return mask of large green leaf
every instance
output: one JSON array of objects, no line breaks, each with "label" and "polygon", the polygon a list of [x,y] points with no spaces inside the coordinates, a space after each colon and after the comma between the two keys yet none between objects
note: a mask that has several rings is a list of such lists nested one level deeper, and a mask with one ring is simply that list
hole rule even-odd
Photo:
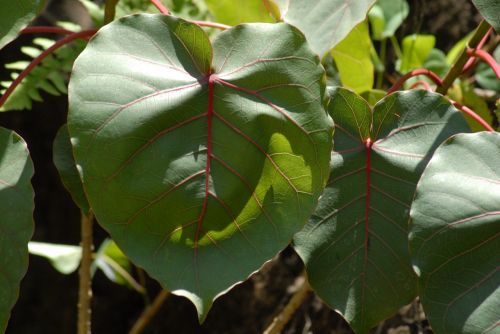
[{"label": "large green leaf", "polygon": [[396,31],[404,21],[408,15],[409,11],[409,6],[406,0],[378,0],[374,6],[371,9],[368,14],[372,29],[372,35],[374,39],[379,40],[391,37],[395,35]]},{"label": "large green leaf", "polygon": [[413,69],[421,67],[424,63],[428,57],[435,44],[435,36],[431,35],[421,35],[415,34],[413,35],[407,36],[403,39],[402,46],[402,50],[403,54],[399,66],[399,72],[405,73]]},{"label": "large green leaf", "polygon": [[0,333],[4,333],[9,318],[10,312],[18,297],[19,284],[28,267],[28,244],[33,232],[33,220],[32,215],[34,207],[34,194],[30,181],[33,174],[33,167],[26,144],[18,134],[0,127]]},{"label": "large green leaf", "polygon": [[371,49],[373,48],[368,29],[368,23],[365,21],[358,25],[350,32],[348,36],[332,49],[331,53],[334,59],[339,72],[341,80],[344,86],[353,90],[358,93],[370,90],[373,86],[374,78],[374,66],[371,60]]},{"label": "large green leaf", "polygon": [[325,74],[317,56],[310,50],[303,35],[289,24],[242,24],[219,34],[212,45],[202,28],[180,19],[162,15],[136,15],[123,18],[101,29],[75,63],[69,90],[70,109],[68,124],[76,160],[88,198],[98,220],[109,232],[118,245],[131,260],[143,267],[166,288],[189,298],[196,306],[201,318],[205,316],[214,298],[258,268],[291,240],[293,234],[303,226],[314,207],[328,177],[333,123],[324,109]]},{"label": "large green leaf", "polygon": [[73,155],[71,143],[66,123],[59,130],[53,144],[53,160],[63,183],[75,202],[82,211],[87,215],[90,209],[90,208],[84,192],[80,177]]},{"label": "large green leaf", "polygon": [[500,33],[500,2],[497,0],[472,0],[472,1],[480,13],[486,20],[496,31],[496,32]]},{"label": "large green leaf", "polygon": [[329,111],[335,122],[335,150],[332,155],[330,180],[309,223],[294,239],[295,248],[305,263],[311,286],[327,304],[341,312],[358,334],[365,333],[379,322],[397,311],[399,307],[411,301],[416,295],[416,278],[412,270],[408,249],[407,230],[409,211],[417,181],[432,153],[439,144],[451,135],[461,131],[467,131],[467,126],[461,114],[440,95],[424,91],[399,92],[388,96],[375,105],[372,111],[366,101],[352,92],[342,88],[331,90],[332,99],[329,106]]},{"label": "large green leaf", "polygon": [[281,20],[292,24],[300,29],[306,36],[312,48],[318,55],[322,56],[329,50],[343,40],[354,27],[365,19],[370,8],[376,0],[358,0],[354,1],[348,0],[270,0],[277,5],[281,13]]},{"label": "large green leaf", "polygon": [[205,0],[207,6],[209,10],[215,17],[216,21],[227,24],[232,25],[248,22],[274,22],[274,20],[264,5],[262,0],[247,0],[243,1],[239,0]]},{"label": "large green leaf", "polygon": [[429,163],[418,184],[416,195],[411,211],[411,222],[410,245],[415,268],[419,275],[420,295],[427,316],[435,334],[462,333],[467,334],[498,333],[500,316],[500,275],[499,270],[500,226],[500,133],[483,133],[455,135],[440,146]]},{"label": "large green leaf", "polygon": [[21,30],[28,25],[29,22],[34,18],[45,2],[42,0],[17,0],[13,1],[7,0],[2,0],[0,3],[0,48],[1,48],[14,39]]}]

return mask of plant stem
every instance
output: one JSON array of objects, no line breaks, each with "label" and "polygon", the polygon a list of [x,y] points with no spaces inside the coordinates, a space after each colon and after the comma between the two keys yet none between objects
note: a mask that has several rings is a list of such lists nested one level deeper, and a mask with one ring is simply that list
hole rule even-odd
[{"label": "plant stem", "polygon": [[200,21],[192,20],[194,21],[189,21],[196,24],[200,26],[208,27],[213,28],[224,30],[231,28],[231,26],[219,23],[206,21]]},{"label": "plant stem", "polygon": [[76,32],[72,31],[62,28],[53,26],[31,26],[33,27],[28,27],[20,31],[21,34],[42,33],[53,33],[65,35],[69,35],[74,33]]},{"label": "plant stem", "polygon": [[47,49],[45,50],[30,63],[19,75],[11,84],[6,90],[4,94],[0,98],[0,107],[2,107],[8,98],[14,90],[29,73],[45,58],[53,52],[59,48],[77,39],[86,39],[90,37],[96,33],[95,29],[91,30],[87,30],[75,33],[73,33],[58,41]]},{"label": "plant stem", "polygon": [[[477,46],[476,49],[480,49],[483,48],[484,45],[488,39],[491,34],[493,30],[493,29],[491,26],[490,28],[487,32],[483,37]],[[462,71],[462,73],[464,73],[471,69],[474,65],[476,61],[476,57],[475,59],[474,57],[469,59],[468,60],[464,67]]]},{"label": "plant stem", "polygon": [[393,46],[395,54],[396,54],[397,58],[402,59],[403,55],[401,48],[396,37],[395,36],[391,36],[390,38],[392,46]]},{"label": "plant stem", "polygon": [[495,59],[489,54],[485,51],[477,49],[467,49],[467,54],[472,57],[476,57],[481,59],[489,65],[492,69],[499,80],[500,80],[500,66],[497,64]]},{"label": "plant stem", "polygon": [[105,254],[100,254],[101,259],[105,262],[119,274],[120,274],[131,287],[138,292],[142,294],[145,294],[145,290],[143,286],[136,281],[128,272],[115,261],[111,258]]},{"label": "plant stem", "polygon": [[466,106],[462,105],[456,101],[450,100],[450,101],[455,107],[459,109],[472,118],[486,130],[491,132],[495,132],[495,130],[481,117],[475,112],[471,109]]},{"label": "plant stem", "polygon": [[282,311],[274,318],[272,322],[269,326],[262,334],[279,334],[285,326],[290,320],[295,312],[300,306],[306,298],[311,290],[307,278],[303,274],[303,282],[297,290],[293,295],[288,303]]},{"label": "plant stem", "polygon": [[400,89],[403,85],[405,81],[412,77],[420,75],[424,75],[428,77],[439,87],[441,87],[442,83],[442,82],[439,76],[433,72],[427,69],[416,69],[409,72],[403,76],[388,90],[387,94],[390,94]]},{"label": "plant stem", "polygon": [[119,1],[120,0],[107,0],[105,1],[104,20],[104,24],[107,24],[113,21],[115,17],[116,11],[116,6]]},{"label": "plant stem", "polygon": [[135,323],[132,328],[129,332],[129,334],[140,334],[146,327],[159,310],[167,298],[170,294],[170,292],[166,290],[162,290],[157,296],[154,300],[152,304],[145,308],[145,309]]},{"label": "plant stem", "polygon": [[380,49],[380,57],[379,61],[382,66],[381,67],[381,71],[377,70],[377,79],[376,86],[377,90],[382,88],[383,80],[385,69],[386,58],[387,44],[387,39],[385,38],[381,40]]},{"label": "plant stem", "polygon": [[467,62],[470,57],[466,51],[470,48],[476,48],[480,42],[487,33],[491,26],[484,20],[481,22],[466,46],[450,69],[449,70],[442,81],[442,85],[436,89],[436,92],[445,95],[457,77],[458,78],[461,74],[463,69]]},{"label": "plant stem", "polygon": [[91,334],[91,299],[92,295],[91,284],[91,269],[93,245],[93,212],[86,214],[82,211],[81,214],[81,238],[82,256],[79,274],[79,278],[80,282],[79,289],[78,316],[78,334]]},{"label": "plant stem", "polygon": [[157,8],[162,14],[169,15],[171,14],[169,10],[166,6],[164,6],[160,0],[151,0],[151,3],[157,7]]}]

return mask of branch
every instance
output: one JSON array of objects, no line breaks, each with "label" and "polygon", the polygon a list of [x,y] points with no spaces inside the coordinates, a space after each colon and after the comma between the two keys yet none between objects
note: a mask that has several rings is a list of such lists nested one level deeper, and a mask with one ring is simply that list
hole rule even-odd
[{"label": "branch", "polygon": [[0,98],[0,107],[4,106],[3,105],[14,90],[29,73],[45,58],[53,52],[59,48],[77,39],[86,39],[94,35],[97,30],[93,29],[74,33],[58,41],[49,48],[45,50],[30,63],[18,76],[11,84],[6,90],[4,94]]},{"label": "branch", "polygon": [[[490,29],[488,31],[481,40],[477,46],[476,49],[480,49],[483,48],[484,45],[488,39],[493,30],[493,29],[491,26]],[[476,59],[474,58],[470,58],[465,65],[462,71],[462,74],[467,72],[468,71],[475,65],[476,61]]]},{"label": "branch", "polygon": [[208,27],[213,28],[224,30],[231,28],[231,26],[219,23],[206,21],[200,21],[192,20],[194,21],[189,21],[196,24],[200,26]]},{"label": "branch", "polygon": [[288,322],[289,322],[293,315],[303,302],[306,298],[311,290],[310,286],[308,283],[307,279],[304,275],[299,277],[303,279],[302,283],[283,310],[274,318],[272,322],[269,326],[262,334],[279,334]]},{"label": "branch", "polygon": [[92,296],[91,281],[91,269],[93,245],[92,227],[93,225],[93,215],[91,211],[87,216],[82,210],[81,215],[81,238],[82,256],[79,274],[80,285],[79,286],[78,317],[78,334],[91,334],[91,300]]},{"label": "branch", "polygon": [[431,79],[438,87],[442,85],[442,82],[439,76],[433,72],[429,70],[425,69],[416,69],[409,72],[404,75],[388,90],[387,94],[390,94],[400,89],[403,85],[405,81],[412,77],[414,77],[420,75],[424,75]]},{"label": "branch", "polygon": [[483,19],[469,41],[467,46],[461,53],[444,78],[441,86],[436,89],[436,92],[445,95],[455,80],[455,79],[459,77],[466,63],[470,57],[467,53],[468,48],[476,48],[480,42],[487,33],[491,26]]},{"label": "branch", "polygon": [[155,6],[156,6],[159,11],[163,14],[168,15],[172,14],[171,13],[167,7],[163,5],[161,1],[159,0],[151,0],[151,3]]},{"label": "branch", "polygon": [[451,100],[450,101],[455,107],[459,109],[472,118],[486,130],[491,132],[495,132],[495,130],[487,122],[471,109],[455,101]]},{"label": "branch", "polygon": [[467,49],[467,54],[472,57],[476,57],[481,59],[489,65],[492,69],[499,80],[500,80],[500,67],[497,63],[496,61],[490,54],[483,50],[477,49],[469,49],[471,48]]},{"label": "branch", "polygon": [[23,34],[40,33],[53,33],[65,35],[70,35],[76,32],[72,31],[63,28],[52,26],[32,26],[30,27],[25,28],[19,33]]},{"label": "branch", "polygon": [[107,24],[113,21],[115,17],[116,11],[116,6],[119,0],[106,0],[105,3],[104,20],[104,24]]},{"label": "branch", "polygon": [[417,80],[417,81],[413,83],[410,87],[410,89],[412,89],[416,88],[420,86],[424,87],[422,88],[428,91],[432,91],[432,89],[429,83],[423,80]]},{"label": "branch", "polygon": [[143,332],[143,331],[162,306],[164,302],[170,294],[170,292],[166,290],[162,290],[157,296],[151,305],[148,306],[142,313],[135,323],[132,328],[129,332],[129,334],[139,334]]}]

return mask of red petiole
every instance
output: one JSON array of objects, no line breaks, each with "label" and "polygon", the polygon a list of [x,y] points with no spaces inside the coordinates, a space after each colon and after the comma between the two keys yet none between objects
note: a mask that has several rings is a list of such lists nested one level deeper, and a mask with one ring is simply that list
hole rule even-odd
[{"label": "red petiole", "polygon": [[441,86],[442,85],[442,81],[440,77],[438,75],[431,71],[427,69],[415,69],[402,76],[388,91],[387,94],[390,94],[400,89],[407,80],[411,78],[419,75],[423,75],[426,76],[432,80],[437,86]]},{"label": "red petiole", "polygon": [[473,49],[469,48],[467,51],[467,54],[472,57],[476,57],[479,58],[489,65],[492,69],[499,80],[500,80],[500,67],[498,63],[496,61],[490,54],[485,51],[478,49]]}]

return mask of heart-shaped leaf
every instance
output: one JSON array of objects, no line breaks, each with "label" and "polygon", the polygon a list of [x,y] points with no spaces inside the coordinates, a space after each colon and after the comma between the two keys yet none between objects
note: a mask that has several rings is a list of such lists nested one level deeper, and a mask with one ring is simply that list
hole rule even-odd
[{"label": "heart-shaped leaf", "polygon": [[59,173],[61,179],[65,187],[68,191],[79,208],[87,215],[90,209],[82,184],[76,165],[73,155],[71,143],[66,123],[59,130],[53,144],[53,161]]},{"label": "heart-shaped leaf", "polygon": [[500,33],[500,2],[497,0],[472,0],[472,1],[480,13],[486,20],[496,31],[496,32]]},{"label": "heart-shaped leaf", "polygon": [[411,251],[416,270],[419,274],[420,296],[427,316],[435,334],[460,333],[472,334],[487,333],[498,333],[499,327],[500,293],[499,253],[500,245],[500,133],[459,134],[449,139],[438,148],[419,181],[411,212],[412,220],[410,238]]},{"label": "heart-shaped leaf", "polygon": [[412,270],[407,241],[407,224],[414,191],[420,175],[435,148],[451,135],[467,130],[467,126],[461,114],[440,95],[424,91],[399,92],[386,97],[374,106],[373,113],[367,102],[354,93],[342,88],[331,90],[332,99],[329,106],[329,111],[335,122],[335,150],[332,155],[330,180],[309,223],[294,239],[295,248],[306,264],[311,286],[325,302],[341,312],[358,334],[365,333],[379,322],[396,312],[398,308],[412,300],[416,295],[416,278]]},{"label": "heart-shaped leaf", "polygon": [[244,24],[220,33],[212,44],[201,27],[177,18],[159,15],[133,15],[116,21],[100,30],[76,61],[69,88],[70,110],[68,124],[76,159],[88,198],[98,220],[131,260],[143,267],[166,288],[179,295],[187,296],[196,306],[201,318],[205,316],[214,298],[247,276],[289,243],[294,233],[300,229],[313,209],[328,177],[333,123],[324,108],[325,74],[317,56],[313,54],[299,30],[287,24]]},{"label": "heart-shaped leaf", "polygon": [[30,181],[33,174],[33,165],[29,156],[26,143],[14,132],[0,127],[0,250],[0,333],[4,333],[10,315],[10,311],[18,298],[19,284],[28,269],[28,243],[33,233],[33,224],[34,194]]},{"label": "heart-shaped leaf", "polygon": [[309,0],[269,0],[276,4],[280,11],[282,21],[292,24],[300,29],[306,36],[312,48],[318,55],[322,56],[329,50],[343,40],[353,28],[365,19],[370,8],[376,0],[317,0],[313,1]]},{"label": "heart-shaped leaf", "polygon": [[44,0],[19,0],[11,1],[5,0],[0,2],[0,49],[13,40],[22,29],[26,27],[39,11],[41,9],[45,2]]},{"label": "heart-shaped leaf", "polygon": [[246,22],[272,22],[274,21],[271,15],[266,9],[262,0],[247,0],[243,1],[227,0],[205,0],[207,6],[209,10],[214,16],[217,22],[233,25]]}]

